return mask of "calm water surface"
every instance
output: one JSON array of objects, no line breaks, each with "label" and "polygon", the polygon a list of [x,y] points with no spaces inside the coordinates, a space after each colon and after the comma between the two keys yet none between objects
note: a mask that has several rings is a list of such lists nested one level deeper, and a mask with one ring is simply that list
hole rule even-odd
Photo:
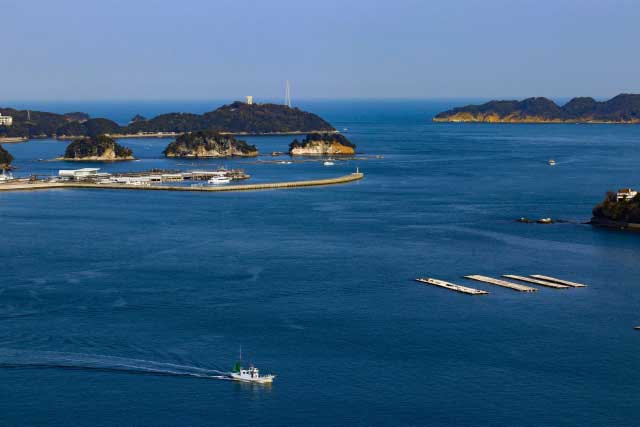
[{"label": "calm water surface", "polygon": [[[161,158],[167,139],[123,140],[142,161],[102,165],[104,171],[225,166],[246,168],[254,182],[334,176],[361,168],[366,179],[344,186],[280,191],[220,194],[63,190],[33,193],[0,193],[0,260],[0,425],[449,425],[544,426],[604,425],[631,426],[640,424],[640,334],[632,328],[640,323],[640,236],[601,230],[582,224],[606,190],[640,185],[640,127],[593,125],[457,125],[430,123],[431,114],[450,105],[428,102],[366,102],[305,104],[343,130],[363,154],[385,157],[339,162],[329,169],[316,162],[287,165],[241,160],[188,162]],[[590,284],[588,288],[522,293],[463,280],[465,274],[506,274],[548,274]],[[44,161],[62,153],[66,143],[46,140],[6,146],[16,158],[17,174],[46,174],[83,165]],[[279,376],[271,387],[256,387],[203,377],[230,369],[241,344],[245,359]],[[433,276],[491,291],[490,296],[472,297],[412,282],[417,276]],[[286,150],[290,137],[249,138],[263,153]],[[548,226],[514,223],[519,216],[560,218],[569,222]],[[141,105],[115,106],[110,117],[155,113]]]}]

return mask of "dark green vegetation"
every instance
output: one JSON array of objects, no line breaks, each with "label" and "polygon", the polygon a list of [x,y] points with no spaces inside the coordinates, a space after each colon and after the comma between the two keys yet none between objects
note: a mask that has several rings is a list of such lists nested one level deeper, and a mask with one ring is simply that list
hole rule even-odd
[{"label": "dark green vegetation", "polygon": [[334,142],[355,149],[356,145],[354,144],[343,135],[338,133],[312,133],[306,135],[305,139],[301,141],[295,139],[290,143],[289,148],[291,150],[297,148],[305,147],[311,143],[315,141],[322,141],[330,143]]},{"label": "dark green vegetation", "polygon": [[256,134],[271,133],[326,131],[334,130],[332,126],[317,115],[283,105],[271,104],[248,104],[240,102],[235,102],[202,115],[186,113],[173,113],[161,115],[149,120],[133,122],[127,129],[127,133],[148,132],[187,132],[213,129],[224,132]]},{"label": "dark green vegetation", "polygon": [[107,160],[132,159],[133,155],[131,149],[122,146],[116,143],[114,139],[104,135],[98,135],[95,137],[87,137],[72,141],[67,147],[63,158],[68,159],[103,158]]},{"label": "dark green vegetation", "polygon": [[14,117],[14,126],[6,127],[0,126],[0,137],[26,137],[30,138],[45,137],[82,136],[96,136],[100,134],[129,134],[167,132],[192,132],[204,130],[215,130],[223,132],[256,134],[322,131],[333,131],[333,127],[317,115],[283,105],[271,104],[248,104],[240,102],[235,102],[202,115],[187,113],[174,113],[164,114],[148,120],[137,114],[128,126],[121,126],[111,120],[99,118],[91,119],[84,113],[75,113],[59,114],[34,111],[30,111],[30,121],[26,110],[0,109],[0,113]]},{"label": "dark green vegetation", "polygon": [[616,201],[617,195],[615,192],[608,192],[604,201],[597,205],[593,210],[593,214],[592,223],[597,224],[607,225],[608,222],[623,223],[640,223],[640,194],[630,200],[624,200]]},{"label": "dark green vegetation", "polygon": [[236,156],[256,156],[258,152],[257,148],[253,145],[248,144],[242,140],[238,140],[230,135],[223,135],[215,131],[198,131],[200,132],[186,133],[177,137],[175,141],[171,142],[163,152],[168,157],[213,157]]},{"label": "dark green vegetation", "polygon": [[492,101],[479,105],[470,105],[449,110],[436,115],[433,121],[468,121],[491,122],[601,122],[624,123],[640,123],[640,94],[621,94],[607,101],[599,102],[589,97],[583,97],[575,98],[563,106],[559,106],[549,99],[540,97],[526,99],[522,101]]},{"label": "dark green vegetation", "polygon": [[0,145],[0,168],[5,168],[9,167],[13,160],[13,156],[5,149]]}]

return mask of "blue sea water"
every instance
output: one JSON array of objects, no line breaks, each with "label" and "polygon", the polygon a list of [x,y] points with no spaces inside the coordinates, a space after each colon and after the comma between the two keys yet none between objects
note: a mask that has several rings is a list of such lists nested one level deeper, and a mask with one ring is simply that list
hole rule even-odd
[{"label": "blue sea water", "polygon": [[[316,162],[285,165],[242,160],[188,162],[161,158],[167,139],[122,140],[142,161],[101,165],[107,171],[154,168],[243,167],[255,182],[322,177],[348,173],[359,167],[365,174],[364,180],[343,186],[224,194],[72,190],[0,194],[1,245],[0,308],[0,425],[250,425],[631,426],[640,425],[640,334],[632,328],[640,323],[640,236],[582,225],[607,190],[640,185],[640,127],[607,125],[472,125],[431,123],[431,115],[458,102],[408,101],[307,102],[303,107],[322,115],[354,141],[363,158],[325,167]],[[464,280],[464,274],[500,275],[505,273],[550,275],[588,284],[587,288],[522,293]],[[81,165],[42,161],[63,153],[65,142],[46,140],[5,146],[16,158],[17,174],[45,174]],[[244,359],[278,375],[271,388],[202,377],[230,370],[241,345]],[[166,105],[128,104],[93,108],[89,105],[57,106],[61,111],[84,110],[124,121],[134,113],[149,115],[176,109]],[[415,283],[418,276],[435,277],[489,291],[490,295],[473,297]],[[285,151],[291,137],[247,138],[263,152]],[[520,216],[560,218],[568,222],[549,225],[515,223]],[[180,109],[197,112],[215,108],[185,103]]]}]

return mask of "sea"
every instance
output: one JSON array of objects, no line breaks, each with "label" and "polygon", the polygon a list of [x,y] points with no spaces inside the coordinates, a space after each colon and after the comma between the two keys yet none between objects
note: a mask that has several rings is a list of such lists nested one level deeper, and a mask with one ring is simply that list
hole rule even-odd
[{"label": "sea", "polygon": [[[175,426],[640,426],[640,320],[640,235],[585,225],[607,191],[640,186],[640,125],[450,124],[430,121],[437,112],[468,103],[464,100],[308,100],[296,105],[325,118],[357,145],[358,156],[327,166],[318,161],[279,163],[269,152],[286,151],[293,136],[246,137],[262,152],[258,159],[198,160],[163,159],[162,152],[171,139],[122,139],[140,161],[97,164],[105,172],[162,169],[243,168],[252,183],[342,176],[358,170],[366,174],[361,181],[335,186],[252,192],[208,193],[71,189],[0,194],[0,426]],[[136,113],[149,117],[170,111],[202,112],[215,109],[224,101],[29,103],[14,106],[60,112],[83,111],[125,123]],[[58,170],[95,165],[51,160],[63,153],[67,141],[35,140],[25,143],[3,145],[15,156],[15,176],[56,175]],[[465,279],[470,273],[490,276],[543,274],[586,284],[586,288],[554,289],[534,285],[538,292],[525,293]],[[242,362],[278,376],[270,387],[225,380],[242,349]],[[488,291],[488,295],[472,296],[416,282],[417,277],[432,277]],[[518,223],[519,217],[559,219],[555,224]]]}]

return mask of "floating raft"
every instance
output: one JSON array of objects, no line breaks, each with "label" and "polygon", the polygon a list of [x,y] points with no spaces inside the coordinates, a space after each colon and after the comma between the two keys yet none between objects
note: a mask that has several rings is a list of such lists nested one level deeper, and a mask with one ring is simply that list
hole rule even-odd
[{"label": "floating raft", "polygon": [[489,294],[489,292],[482,290],[472,288],[459,285],[436,279],[430,278],[418,278],[414,280],[422,283],[429,284],[440,287],[459,292],[471,295],[484,295]]},{"label": "floating raft", "polygon": [[504,287],[508,288],[522,292],[535,292],[539,289],[531,287],[507,281],[503,280],[495,279],[490,277],[479,275],[466,275],[465,278]]},{"label": "floating raft", "polygon": [[541,275],[535,274],[537,275],[530,275],[530,277],[543,280],[546,281],[553,282],[569,286],[570,287],[574,287],[578,288],[582,287],[586,287],[587,285],[579,283],[564,280],[556,278],[549,276]]},{"label": "floating raft", "polygon": [[536,284],[548,287],[559,289],[563,289],[570,288],[570,286],[565,285],[557,283],[550,282],[528,277],[516,275],[505,274],[501,276],[503,277],[517,280]]}]

